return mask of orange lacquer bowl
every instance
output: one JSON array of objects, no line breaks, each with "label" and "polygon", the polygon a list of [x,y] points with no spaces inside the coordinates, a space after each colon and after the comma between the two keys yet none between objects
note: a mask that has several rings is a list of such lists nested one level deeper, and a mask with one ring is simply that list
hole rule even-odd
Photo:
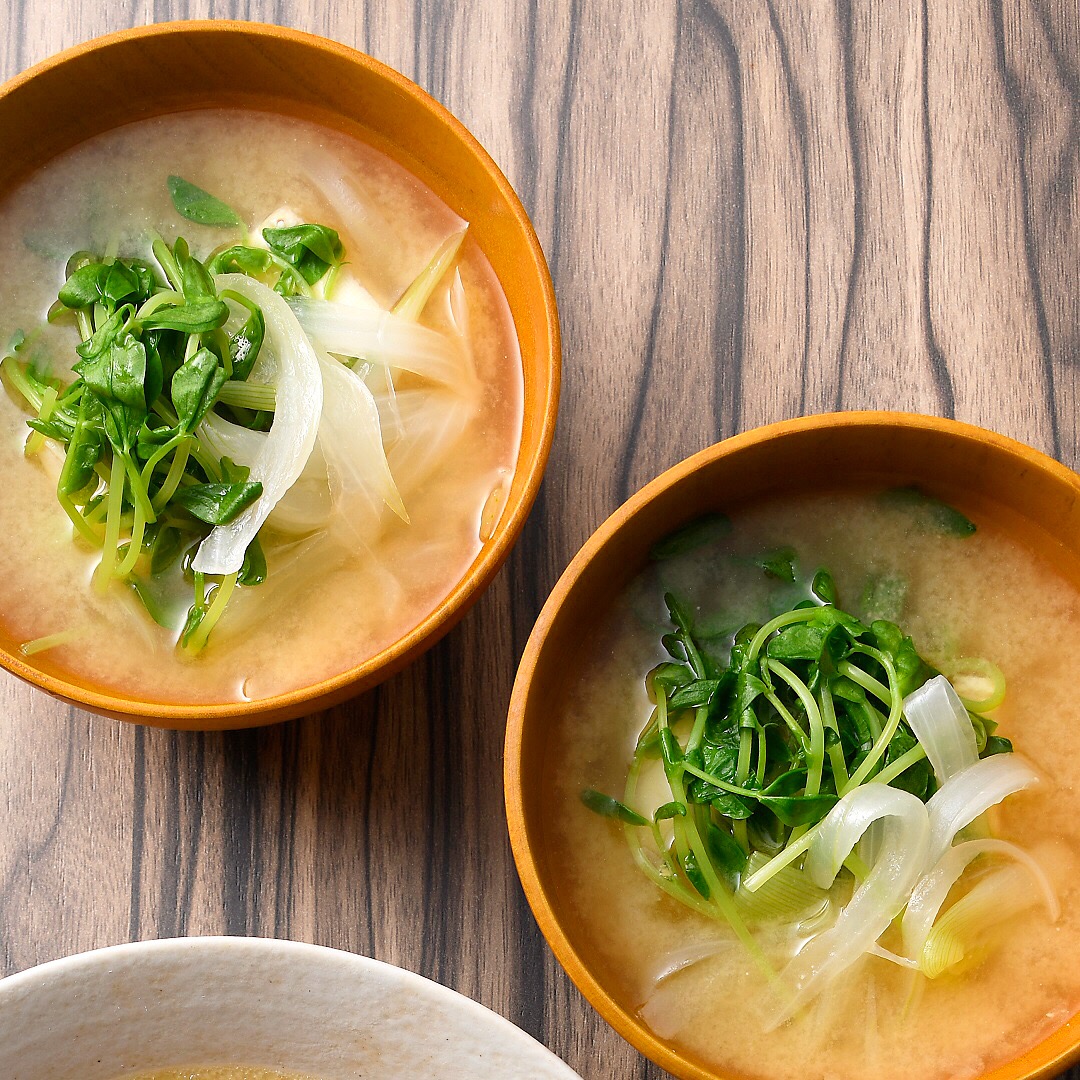
[{"label": "orange lacquer bowl", "polygon": [[490,582],[518,536],[538,490],[553,434],[560,381],[560,339],[554,292],[542,250],[520,201],[492,159],[457,119],[410,80],[375,60],[334,42],[276,26],[215,20],[159,24],[108,35],[67,51],[27,71],[0,88],[0,192],[62,151],[100,132],[150,116],[202,107],[246,107],[306,118],[355,134],[404,166],[470,224],[470,234],[492,266],[509,304],[524,369],[524,402],[521,444],[505,506],[494,530],[470,566],[445,597],[400,638],[374,656],[357,655],[353,664],[323,681],[260,700],[192,705],[181,701],[138,701],[34,666],[11,641],[0,640],[0,665],[61,699],[102,714],[167,727],[207,730],[255,726],[322,709],[375,685],[407,664],[448,632]]},{"label": "orange lacquer bowl", "polygon": [[[714,1068],[654,1034],[627,1001],[617,997],[599,974],[604,965],[561,889],[554,840],[547,825],[553,807],[545,778],[551,717],[558,709],[574,659],[610,604],[646,564],[650,547],[664,536],[709,511],[722,511],[765,496],[846,487],[873,489],[912,485],[990,517],[1013,537],[1063,570],[1078,585],[1080,578],[1080,477],[1049,457],[998,434],[950,420],[890,412],[853,412],[809,417],[775,424],[729,439],[678,464],[634,495],[593,534],[559,580],[541,613],[523,655],[510,703],[505,753],[506,804],[512,848],[527,899],[555,955],[584,995],[616,1031],[657,1064],[683,1080],[727,1080],[741,1075]],[[1074,1017],[1017,1059],[980,1075],[983,1080],[1024,1080],[1056,1074],[1080,1056],[1080,1018]]]}]

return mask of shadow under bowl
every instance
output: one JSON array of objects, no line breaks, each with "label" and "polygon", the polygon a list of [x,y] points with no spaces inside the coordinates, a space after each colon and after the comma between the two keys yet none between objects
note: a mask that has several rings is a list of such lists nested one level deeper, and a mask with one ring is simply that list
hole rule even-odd
[{"label": "shadow under bowl", "polygon": [[[561,870],[560,843],[550,823],[556,811],[549,769],[555,725],[571,680],[580,676],[582,643],[594,641],[612,602],[648,564],[650,548],[659,540],[702,515],[805,492],[866,491],[912,486],[990,522],[1080,587],[1080,477],[1042,453],[995,433],[950,420],[890,412],[852,412],[808,417],[767,426],[724,441],[676,465],[630,498],[591,536],[559,580],[541,612],[522,657],[511,699],[505,749],[505,795],[511,844],[524,891],[542,931],[562,966],[592,1005],[615,1030],[649,1058],[682,1080],[717,1080],[744,1074],[724,1071],[654,1033],[610,977],[612,960],[603,957],[572,905]],[[980,1075],[983,1080],[1023,1080],[1052,1075],[1080,1057],[1080,1026],[1072,1019],[1013,1060]]]}]

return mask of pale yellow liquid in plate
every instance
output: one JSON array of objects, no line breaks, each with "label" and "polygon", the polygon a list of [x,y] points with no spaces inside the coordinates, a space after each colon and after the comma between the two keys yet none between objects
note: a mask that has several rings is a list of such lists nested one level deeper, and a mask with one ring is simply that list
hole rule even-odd
[{"label": "pale yellow liquid in plate", "polygon": [[174,1068],[141,1073],[129,1080],[318,1080],[318,1078],[303,1074],[282,1072],[277,1070],[259,1067],[229,1065],[231,1066],[205,1066]]}]

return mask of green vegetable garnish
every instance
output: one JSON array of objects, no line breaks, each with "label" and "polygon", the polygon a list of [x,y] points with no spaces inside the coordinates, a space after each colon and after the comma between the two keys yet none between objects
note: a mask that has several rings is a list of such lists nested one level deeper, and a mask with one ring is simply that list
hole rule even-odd
[{"label": "green vegetable garnish", "polygon": [[729,534],[731,530],[730,518],[721,513],[713,513],[697,518],[655,544],[650,550],[650,558],[657,561],[669,559],[697,549]]},{"label": "green vegetable garnish", "polygon": [[323,225],[304,224],[285,228],[264,229],[262,235],[270,250],[294,267],[309,285],[314,284],[329,270],[340,264],[344,251],[337,232]]},{"label": "green vegetable garnish", "polygon": [[966,536],[973,534],[976,530],[975,524],[963,514],[955,508],[915,487],[898,487],[885,492],[880,497],[882,502],[886,505],[903,509],[910,512],[915,522],[925,529],[951,535]]},{"label": "green vegetable garnish", "polygon": [[168,186],[175,210],[184,218],[200,224],[218,227],[238,227],[243,223],[235,211],[222,201],[185,179],[175,175],[168,178]]},{"label": "green vegetable garnish", "polygon": [[[637,742],[624,791],[619,799],[589,789],[581,797],[593,811],[622,823],[638,866],[666,893],[695,911],[729,923],[768,976],[771,972],[743,921],[823,903],[826,896],[792,865],[806,851],[809,833],[845,795],[868,783],[889,783],[927,802],[938,787],[926,753],[904,718],[904,698],[938,674],[895,622],[878,618],[866,621],[840,608],[836,582],[825,568],[800,581],[797,552],[787,547],[751,559],[791,606],[761,623],[746,624],[723,642],[700,632],[697,623],[724,624],[723,613],[699,613],[690,601],[669,590],[664,597],[671,625],[660,640],[671,660],[655,667],[646,677],[646,689],[655,707]],[[689,524],[652,548],[651,559],[666,559],[701,547],[730,525],[717,514]],[[636,799],[639,776],[660,757],[670,797],[649,815]],[[1012,745],[992,734],[995,723],[981,714],[969,713],[975,748],[983,757],[1009,751]],[[957,512],[918,495],[918,510],[953,535],[969,535]],[[984,698],[992,708],[1004,686],[999,670],[984,662],[966,660],[966,669],[990,682],[995,696]],[[756,889],[778,876],[784,887],[768,890],[758,900],[740,884],[752,870]],[[915,496],[903,494],[900,503],[915,506]],[[852,856],[850,867],[856,875],[864,869]]]},{"label": "green vegetable garnish", "polygon": [[[5,385],[33,412],[27,453],[35,452],[43,438],[52,439],[65,450],[56,495],[82,541],[102,551],[94,586],[104,593],[116,579],[125,582],[155,621],[176,633],[180,647],[193,654],[202,649],[236,586],[253,587],[267,578],[266,560],[257,537],[250,545],[239,573],[211,578],[190,570],[191,556],[214,527],[226,525],[262,496],[262,485],[226,458],[218,458],[200,439],[200,426],[211,411],[240,426],[265,430],[273,418],[274,387],[246,382],[257,363],[265,334],[265,319],[259,307],[231,289],[218,293],[214,275],[228,270],[266,279],[281,292],[306,291],[345,257],[337,232],[319,224],[304,225],[265,232],[271,250],[234,246],[207,264],[192,255],[183,237],[169,244],[155,234],[148,237],[155,263],[79,251],[72,255],[49,322],[67,321],[76,329],[74,381],[65,385],[45,372],[33,352],[34,334],[15,333],[0,366]],[[223,202],[184,179],[172,175],[167,182],[177,212],[191,221],[214,226],[243,226],[238,215]],[[30,645],[64,640],[66,631]],[[185,591],[194,603],[178,602]]]}]

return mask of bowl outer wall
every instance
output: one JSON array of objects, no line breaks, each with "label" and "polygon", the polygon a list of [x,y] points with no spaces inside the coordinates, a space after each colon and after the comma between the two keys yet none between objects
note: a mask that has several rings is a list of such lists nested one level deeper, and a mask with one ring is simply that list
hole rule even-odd
[{"label": "bowl outer wall", "polygon": [[0,87],[0,193],[58,153],[99,132],[152,115],[200,107],[250,107],[304,117],[359,136],[406,167],[466,221],[501,283],[514,319],[524,372],[524,404],[521,443],[507,502],[496,529],[461,580],[435,610],[397,642],[349,670],[317,684],[258,701],[192,706],[174,702],[146,702],[45,672],[23,661],[11,642],[0,642],[0,665],[63,700],[105,715],[168,727],[195,729],[239,728],[279,721],[335,704],[386,679],[432,645],[458,621],[493,578],[519,534],[539,488],[553,437],[560,385],[560,336],[554,291],[544,255],[524,208],[498,167],[463,125],[414,83],[380,62],[339,44],[298,31],[261,24],[216,20],[157,24],[101,37],[48,59]]},{"label": "bowl outer wall", "polygon": [[[851,412],[807,417],[766,426],[722,442],[674,466],[630,498],[595,531],[562,575],[542,610],[523,653],[510,702],[504,764],[505,795],[511,845],[527,899],[546,939],[572,980],[609,1024],[640,1051],[682,1080],[716,1080],[725,1077],[655,1036],[608,992],[593,972],[587,944],[575,937],[570,913],[561,906],[545,843],[544,782],[549,717],[556,714],[574,652],[611,601],[645,565],[652,543],[702,514],[809,486],[814,491],[856,486],[917,484],[929,493],[961,503],[968,511],[988,513],[1024,544],[1051,558],[1065,556],[1071,561],[1074,585],[1080,560],[1080,477],[1051,458],[1004,436],[952,420],[891,412]],[[1019,1058],[982,1075],[982,1080],[1028,1080],[1053,1075],[1080,1057],[1080,1017],[1075,1017]]]},{"label": "bowl outer wall", "polygon": [[331,1080],[381,1079],[405,1075],[455,1080],[465,1072],[489,1080],[520,1076],[548,1080],[574,1080],[577,1074],[515,1025],[476,1002],[419,975],[364,956],[294,941],[239,937],[203,937],[136,942],[65,957],[0,980],[0,1074],[7,1080],[110,1080],[147,1070],[202,1064],[261,1065]]}]

